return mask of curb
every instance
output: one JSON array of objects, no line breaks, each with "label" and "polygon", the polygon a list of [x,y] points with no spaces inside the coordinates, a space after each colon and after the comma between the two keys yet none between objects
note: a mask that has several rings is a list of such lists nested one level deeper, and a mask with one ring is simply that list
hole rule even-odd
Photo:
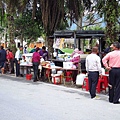
[{"label": "curb", "polygon": [[[44,85],[55,87],[59,88],[57,87],[64,89],[64,90],[67,89],[67,92],[77,93],[83,95],[90,97],[89,92],[90,91],[81,90],[83,89],[76,86],[74,88],[70,86],[59,85],[53,84],[47,82],[37,81],[39,82],[34,82],[31,80],[26,80],[26,78],[24,77],[17,77],[14,75],[9,74],[11,75],[8,74],[3,74],[5,75],[0,75],[0,76],[4,78],[5,77],[14,78],[14,81],[18,81],[18,79],[23,81],[21,82],[33,83],[34,84],[38,84],[42,83]],[[106,94],[104,93],[105,94],[102,93],[98,93],[100,94],[96,93],[96,95],[101,97],[103,101],[104,100],[107,100],[108,98],[107,92]]]}]

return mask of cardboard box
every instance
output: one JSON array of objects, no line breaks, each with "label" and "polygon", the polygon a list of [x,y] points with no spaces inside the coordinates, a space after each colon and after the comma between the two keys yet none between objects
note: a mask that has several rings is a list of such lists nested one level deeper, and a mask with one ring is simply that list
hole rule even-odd
[{"label": "cardboard box", "polygon": [[73,68],[73,62],[63,62],[63,68],[65,68],[69,69]]}]

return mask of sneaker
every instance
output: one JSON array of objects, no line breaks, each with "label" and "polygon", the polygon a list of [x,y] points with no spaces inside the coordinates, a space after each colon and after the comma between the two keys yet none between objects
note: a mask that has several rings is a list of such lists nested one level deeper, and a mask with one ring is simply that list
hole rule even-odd
[{"label": "sneaker", "polygon": [[120,104],[120,102],[118,100],[117,102],[113,102],[113,104]]},{"label": "sneaker", "polygon": [[94,100],[99,100],[101,98],[98,96],[93,97],[95,98],[91,98]]}]

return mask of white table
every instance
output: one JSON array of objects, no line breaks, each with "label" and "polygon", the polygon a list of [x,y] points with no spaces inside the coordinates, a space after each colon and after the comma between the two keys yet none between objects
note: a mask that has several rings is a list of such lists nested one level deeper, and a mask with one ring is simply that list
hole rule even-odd
[{"label": "white table", "polygon": [[31,69],[33,65],[31,64],[33,63],[27,63],[29,64],[25,63],[20,63],[20,73],[24,75],[25,74],[31,73]]}]

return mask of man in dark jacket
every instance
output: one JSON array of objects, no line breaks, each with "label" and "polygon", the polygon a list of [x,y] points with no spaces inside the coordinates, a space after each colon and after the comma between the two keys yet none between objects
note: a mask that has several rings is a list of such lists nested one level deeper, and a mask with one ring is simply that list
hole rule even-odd
[{"label": "man in dark jacket", "polygon": [[2,72],[3,75],[4,71],[4,67],[6,60],[6,52],[3,48],[3,46],[0,46],[0,68]]},{"label": "man in dark jacket", "polygon": [[[46,47],[44,46],[43,45],[42,50],[41,49],[39,53],[42,58],[46,61],[48,60],[48,52],[46,51]],[[41,80],[43,81],[44,76],[44,72],[45,70],[42,66],[41,75]]]}]

